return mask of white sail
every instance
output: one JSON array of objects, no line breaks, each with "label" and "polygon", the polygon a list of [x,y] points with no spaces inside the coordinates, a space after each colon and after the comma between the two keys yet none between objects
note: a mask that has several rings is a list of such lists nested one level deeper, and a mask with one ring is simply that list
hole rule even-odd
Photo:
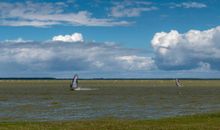
[{"label": "white sail", "polygon": [[70,88],[71,86],[71,90],[74,90],[78,88],[79,87],[78,84],[78,75],[77,74],[75,75],[74,76],[71,83]]},{"label": "white sail", "polygon": [[177,78],[175,81],[176,83],[177,88],[178,87],[182,87],[182,86],[179,80]]}]

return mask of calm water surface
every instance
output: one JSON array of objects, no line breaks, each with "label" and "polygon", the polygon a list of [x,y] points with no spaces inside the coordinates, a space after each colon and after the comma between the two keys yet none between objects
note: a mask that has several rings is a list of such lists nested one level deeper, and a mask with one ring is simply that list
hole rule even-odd
[{"label": "calm water surface", "polygon": [[92,119],[110,117],[136,119],[153,119],[181,115],[186,115],[206,112],[219,111],[220,109],[220,87],[185,87],[181,88],[171,87],[137,87],[133,86],[127,87],[89,87],[93,90],[88,89],[89,85],[81,91],[71,91],[67,88],[61,87],[46,87],[42,86],[38,87],[19,86],[19,87],[0,87],[0,121],[32,120],[35,121],[48,121],[86,119]]}]

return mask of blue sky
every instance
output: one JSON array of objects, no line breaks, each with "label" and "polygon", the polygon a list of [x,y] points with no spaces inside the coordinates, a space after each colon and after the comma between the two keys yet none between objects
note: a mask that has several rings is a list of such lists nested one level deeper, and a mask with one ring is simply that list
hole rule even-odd
[{"label": "blue sky", "polygon": [[220,21],[219,10],[220,1],[216,0],[140,0],[133,1],[131,0],[112,1],[93,0],[66,0],[68,1],[55,0],[52,2],[48,0],[36,0],[32,1],[16,0],[0,1],[0,65],[1,77],[33,77],[37,76],[64,77],[70,77],[75,73],[87,78],[100,77],[147,78],[161,77],[172,78],[178,77],[211,78],[219,78],[220,54],[220,47],[219,43],[220,31],[219,23]]}]

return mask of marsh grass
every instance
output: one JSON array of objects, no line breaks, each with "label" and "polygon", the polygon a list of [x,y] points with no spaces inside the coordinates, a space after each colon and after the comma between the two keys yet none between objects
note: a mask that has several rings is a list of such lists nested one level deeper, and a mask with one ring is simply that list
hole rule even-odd
[{"label": "marsh grass", "polygon": [[0,129],[3,130],[15,129],[18,130],[47,130],[45,129],[58,130],[60,129],[65,130],[73,129],[76,130],[219,130],[220,128],[220,113],[213,113],[209,114],[202,114],[186,116],[176,117],[170,118],[166,118],[155,120],[134,120],[124,119],[106,118],[102,118],[94,120],[89,120],[67,121],[62,121],[56,122],[58,121],[50,122],[4,122],[0,123]]},{"label": "marsh grass", "polygon": [[6,97],[0,96],[0,101],[7,101],[9,99]]},{"label": "marsh grass", "polygon": [[20,105],[16,107],[16,109],[20,109],[22,111],[26,111],[26,112],[30,111],[35,107],[31,104],[23,104],[25,105]]},{"label": "marsh grass", "polygon": [[62,104],[61,103],[56,101],[52,101],[51,103],[50,101],[49,107],[56,108],[62,107]]}]

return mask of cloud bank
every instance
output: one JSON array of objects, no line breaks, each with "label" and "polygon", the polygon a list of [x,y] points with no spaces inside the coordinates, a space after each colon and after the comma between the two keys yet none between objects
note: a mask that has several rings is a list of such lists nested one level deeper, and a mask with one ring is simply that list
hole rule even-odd
[{"label": "cloud bank", "polygon": [[109,15],[113,17],[136,17],[138,16],[143,12],[151,11],[159,9],[157,7],[153,6],[151,2],[141,1],[123,1],[121,2],[115,2],[113,7],[110,9],[110,13]]},{"label": "cloud bank", "polygon": [[[0,69],[2,74],[12,75],[15,74],[29,74],[36,75],[37,73],[44,74],[44,73],[49,74],[57,72],[62,74],[66,72],[72,73],[77,72],[86,72],[90,73],[95,72],[95,73],[110,72],[117,72],[122,71],[127,72],[152,70],[157,69],[152,58],[147,56],[142,50],[138,49],[131,49],[122,47],[117,45],[101,43],[94,43],[84,42],[81,38],[77,39],[78,36],[80,36],[79,33],[75,33],[72,35],[60,36],[62,40],[48,41],[42,42],[30,41],[26,41],[22,40],[22,42],[7,41],[0,42]],[[68,44],[65,43],[68,41]]]},{"label": "cloud bank", "polygon": [[28,1],[26,2],[16,2],[14,3],[0,2],[0,25],[5,26],[27,26],[42,27],[46,27],[54,25],[63,25],[84,26],[126,26],[130,24],[131,24],[131,22],[125,21],[119,21],[114,19],[106,18],[95,18],[92,13],[85,10],[81,10],[76,12],[65,11],[71,6],[67,3],[61,2],[50,2],[52,3],[46,2],[39,3],[35,2]]},{"label": "cloud bank", "polygon": [[219,45],[220,37],[220,26],[218,26],[218,27],[203,31],[195,30],[190,30],[187,32],[182,34],[180,33],[176,30],[172,30],[169,32],[159,32],[155,34],[151,42],[153,48],[154,48],[156,56],[156,60],[155,58],[156,63],[160,69],[169,70],[187,70],[199,68],[208,70],[212,69],[216,70],[220,70],[220,43]]},{"label": "cloud bank", "polygon": [[77,73],[84,74],[84,76],[99,77],[104,75],[113,76],[129,77],[128,74],[132,77],[143,77],[147,76],[150,78],[157,76],[166,78],[175,75],[180,77],[183,75],[191,77],[203,76],[206,77],[215,77],[220,76],[220,43],[219,45],[220,37],[220,26],[203,31],[197,30],[190,30],[185,33],[180,33],[176,30],[172,30],[169,32],[159,32],[154,35],[151,42],[154,52],[150,54],[148,52],[141,49],[134,49],[123,47],[117,44],[89,42],[85,42],[81,33],[74,33],[71,35],[62,35],[54,36],[52,40],[39,42],[35,41],[19,39],[15,40],[8,40],[0,42],[0,67],[1,75],[12,75],[16,74],[20,76],[27,74],[35,75],[39,74],[41,76],[50,74],[54,77],[53,73],[66,76],[67,74]]}]

